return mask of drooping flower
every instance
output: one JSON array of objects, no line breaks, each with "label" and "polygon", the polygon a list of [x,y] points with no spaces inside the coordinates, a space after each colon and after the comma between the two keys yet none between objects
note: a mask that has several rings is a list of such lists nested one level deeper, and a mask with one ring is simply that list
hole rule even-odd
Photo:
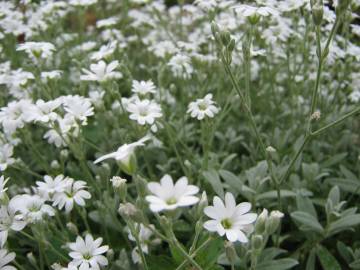
[{"label": "drooping flower", "polygon": [[140,125],[144,125],[146,124],[153,125],[156,119],[157,118],[162,117],[161,107],[154,101],[152,100],[145,99],[143,100],[137,100],[133,103],[128,104],[127,109],[127,111],[131,113],[130,114],[129,118],[136,121]]},{"label": "drooping flower", "polygon": [[102,266],[108,265],[108,261],[104,255],[100,255],[108,251],[109,247],[107,245],[101,246],[103,239],[101,238],[94,239],[90,234],[86,234],[85,239],[79,236],[76,238],[76,242],[70,243],[69,244],[70,251],[69,256],[74,259],[68,264],[71,266],[76,266],[80,269],[98,269]]},{"label": "drooping flower", "polygon": [[239,241],[243,243],[249,242],[246,233],[252,232],[253,224],[256,220],[258,214],[252,213],[248,213],[251,208],[251,204],[247,202],[244,202],[237,205],[236,204],[234,196],[229,192],[225,194],[225,204],[219,197],[215,196],[213,200],[213,206],[208,206],[204,208],[204,213],[213,220],[209,220],[204,223],[204,228],[212,232],[217,232],[221,236],[226,235],[227,239],[232,242]]},{"label": "drooping flower", "polygon": [[125,163],[127,163],[134,152],[136,148],[136,147],[145,145],[144,143],[151,138],[148,136],[146,136],[133,143],[129,144],[125,144],[119,147],[117,151],[115,152],[110,153],[100,157],[94,162],[95,164],[107,159],[112,158],[118,161]]},{"label": "drooping flower", "polygon": [[165,210],[173,210],[179,207],[183,207],[188,206],[195,204],[199,201],[199,197],[193,196],[199,192],[199,187],[192,185],[188,185],[188,179],[185,177],[181,177],[174,185],[172,177],[169,175],[165,175],[161,178],[160,183],[154,182],[148,183],[148,188],[152,195],[146,196],[146,200],[150,203],[150,209],[154,212],[159,212]]},{"label": "drooping flower", "polygon": [[192,102],[189,104],[187,112],[190,113],[191,117],[196,118],[200,120],[204,119],[206,116],[212,118],[219,112],[219,109],[215,106],[215,102],[212,99],[212,94],[208,94],[202,99],[197,99],[196,101]]},{"label": "drooping flower", "polygon": [[112,61],[111,63],[107,64],[103,61],[101,61],[96,64],[91,64],[90,67],[90,71],[86,69],[82,69],[82,70],[85,74],[80,76],[80,80],[87,81],[93,81],[104,82],[113,79],[119,79],[123,77],[122,73],[114,70],[118,67],[119,63],[118,61]]}]

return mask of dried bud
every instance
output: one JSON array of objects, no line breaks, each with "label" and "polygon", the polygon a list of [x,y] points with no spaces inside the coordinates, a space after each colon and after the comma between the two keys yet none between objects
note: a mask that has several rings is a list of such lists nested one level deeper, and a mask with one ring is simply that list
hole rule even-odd
[{"label": "dried bud", "polygon": [[316,120],[316,121],[320,119],[321,115],[321,112],[320,111],[316,111],[311,115],[310,119],[312,120]]}]

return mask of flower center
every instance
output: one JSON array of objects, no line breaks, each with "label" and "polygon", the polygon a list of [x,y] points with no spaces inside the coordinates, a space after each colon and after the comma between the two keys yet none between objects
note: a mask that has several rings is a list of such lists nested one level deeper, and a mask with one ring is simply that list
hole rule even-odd
[{"label": "flower center", "polygon": [[207,108],[207,104],[204,102],[200,102],[198,105],[199,109],[203,111],[205,111]]},{"label": "flower center", "polygon": [[92,257],[90,253],[88,252],[84,254],[83,255],[83,259],[88,260],[90,260]]},{"label": "flower center", "polygon": [[176,198],[172,197],[173,198],[170,198],[167,200],[166,201],[167,204],[170,205],[176,204],[177,202]]},{"label": "flower center", "polygon": [[231,223],[230,219],[226,218],[227,219],[223,219],[221,222],[221,224],[224,228],[225,229],[231,229],[232,225],[232,221]]}]

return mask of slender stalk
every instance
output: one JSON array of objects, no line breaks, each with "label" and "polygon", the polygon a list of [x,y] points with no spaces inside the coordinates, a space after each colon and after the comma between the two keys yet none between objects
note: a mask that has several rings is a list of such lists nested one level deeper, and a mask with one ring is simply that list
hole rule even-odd
[{"label": "slender stalk", "polygon": [[[190,257],[193,258],[202,250],[209,244],[212,239],[210,236],[206,241],[205,241],[195,250],[190,254]],[[176,269],[176,270],[180,270],[185,267],[188,263],[187,259],[186,261],[185,259]]]}]

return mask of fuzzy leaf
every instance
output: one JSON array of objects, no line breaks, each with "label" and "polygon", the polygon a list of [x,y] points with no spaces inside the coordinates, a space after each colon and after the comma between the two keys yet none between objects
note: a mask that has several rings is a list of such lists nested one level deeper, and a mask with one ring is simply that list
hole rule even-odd
[{"label": "fuzzy leaf", "polygon": [[213,169],[208,171],[203,172],[203,175],[208,182],[209,182],[215,193],[221,197],[222,198],[224,198],[224,192],[222,184],[218,173]]},{"label": "fuzzy leaf", "polygon": [[341,270],[341,267],[336,259],[326,248],[322,246],[318,246],[317,251],[317,255],[324,270]]},{"label": "fuzzy leaf", "polygon": [[310,214],[306,212],[298,211],[291,213],[291,217],[296,221],[304,225],[299,228],[305,231],[312,231],[320,233],[322,233],[324,230],[322,226],[315,217]]},{"label": "fuzzy leaf", "polygon": [[256,270],[283,270],[290,269],[297,265],[298,263],[299,262],[294,259],[288,258],[283,258],[285,259],[273,260],[259,263],[256,267]]}]

